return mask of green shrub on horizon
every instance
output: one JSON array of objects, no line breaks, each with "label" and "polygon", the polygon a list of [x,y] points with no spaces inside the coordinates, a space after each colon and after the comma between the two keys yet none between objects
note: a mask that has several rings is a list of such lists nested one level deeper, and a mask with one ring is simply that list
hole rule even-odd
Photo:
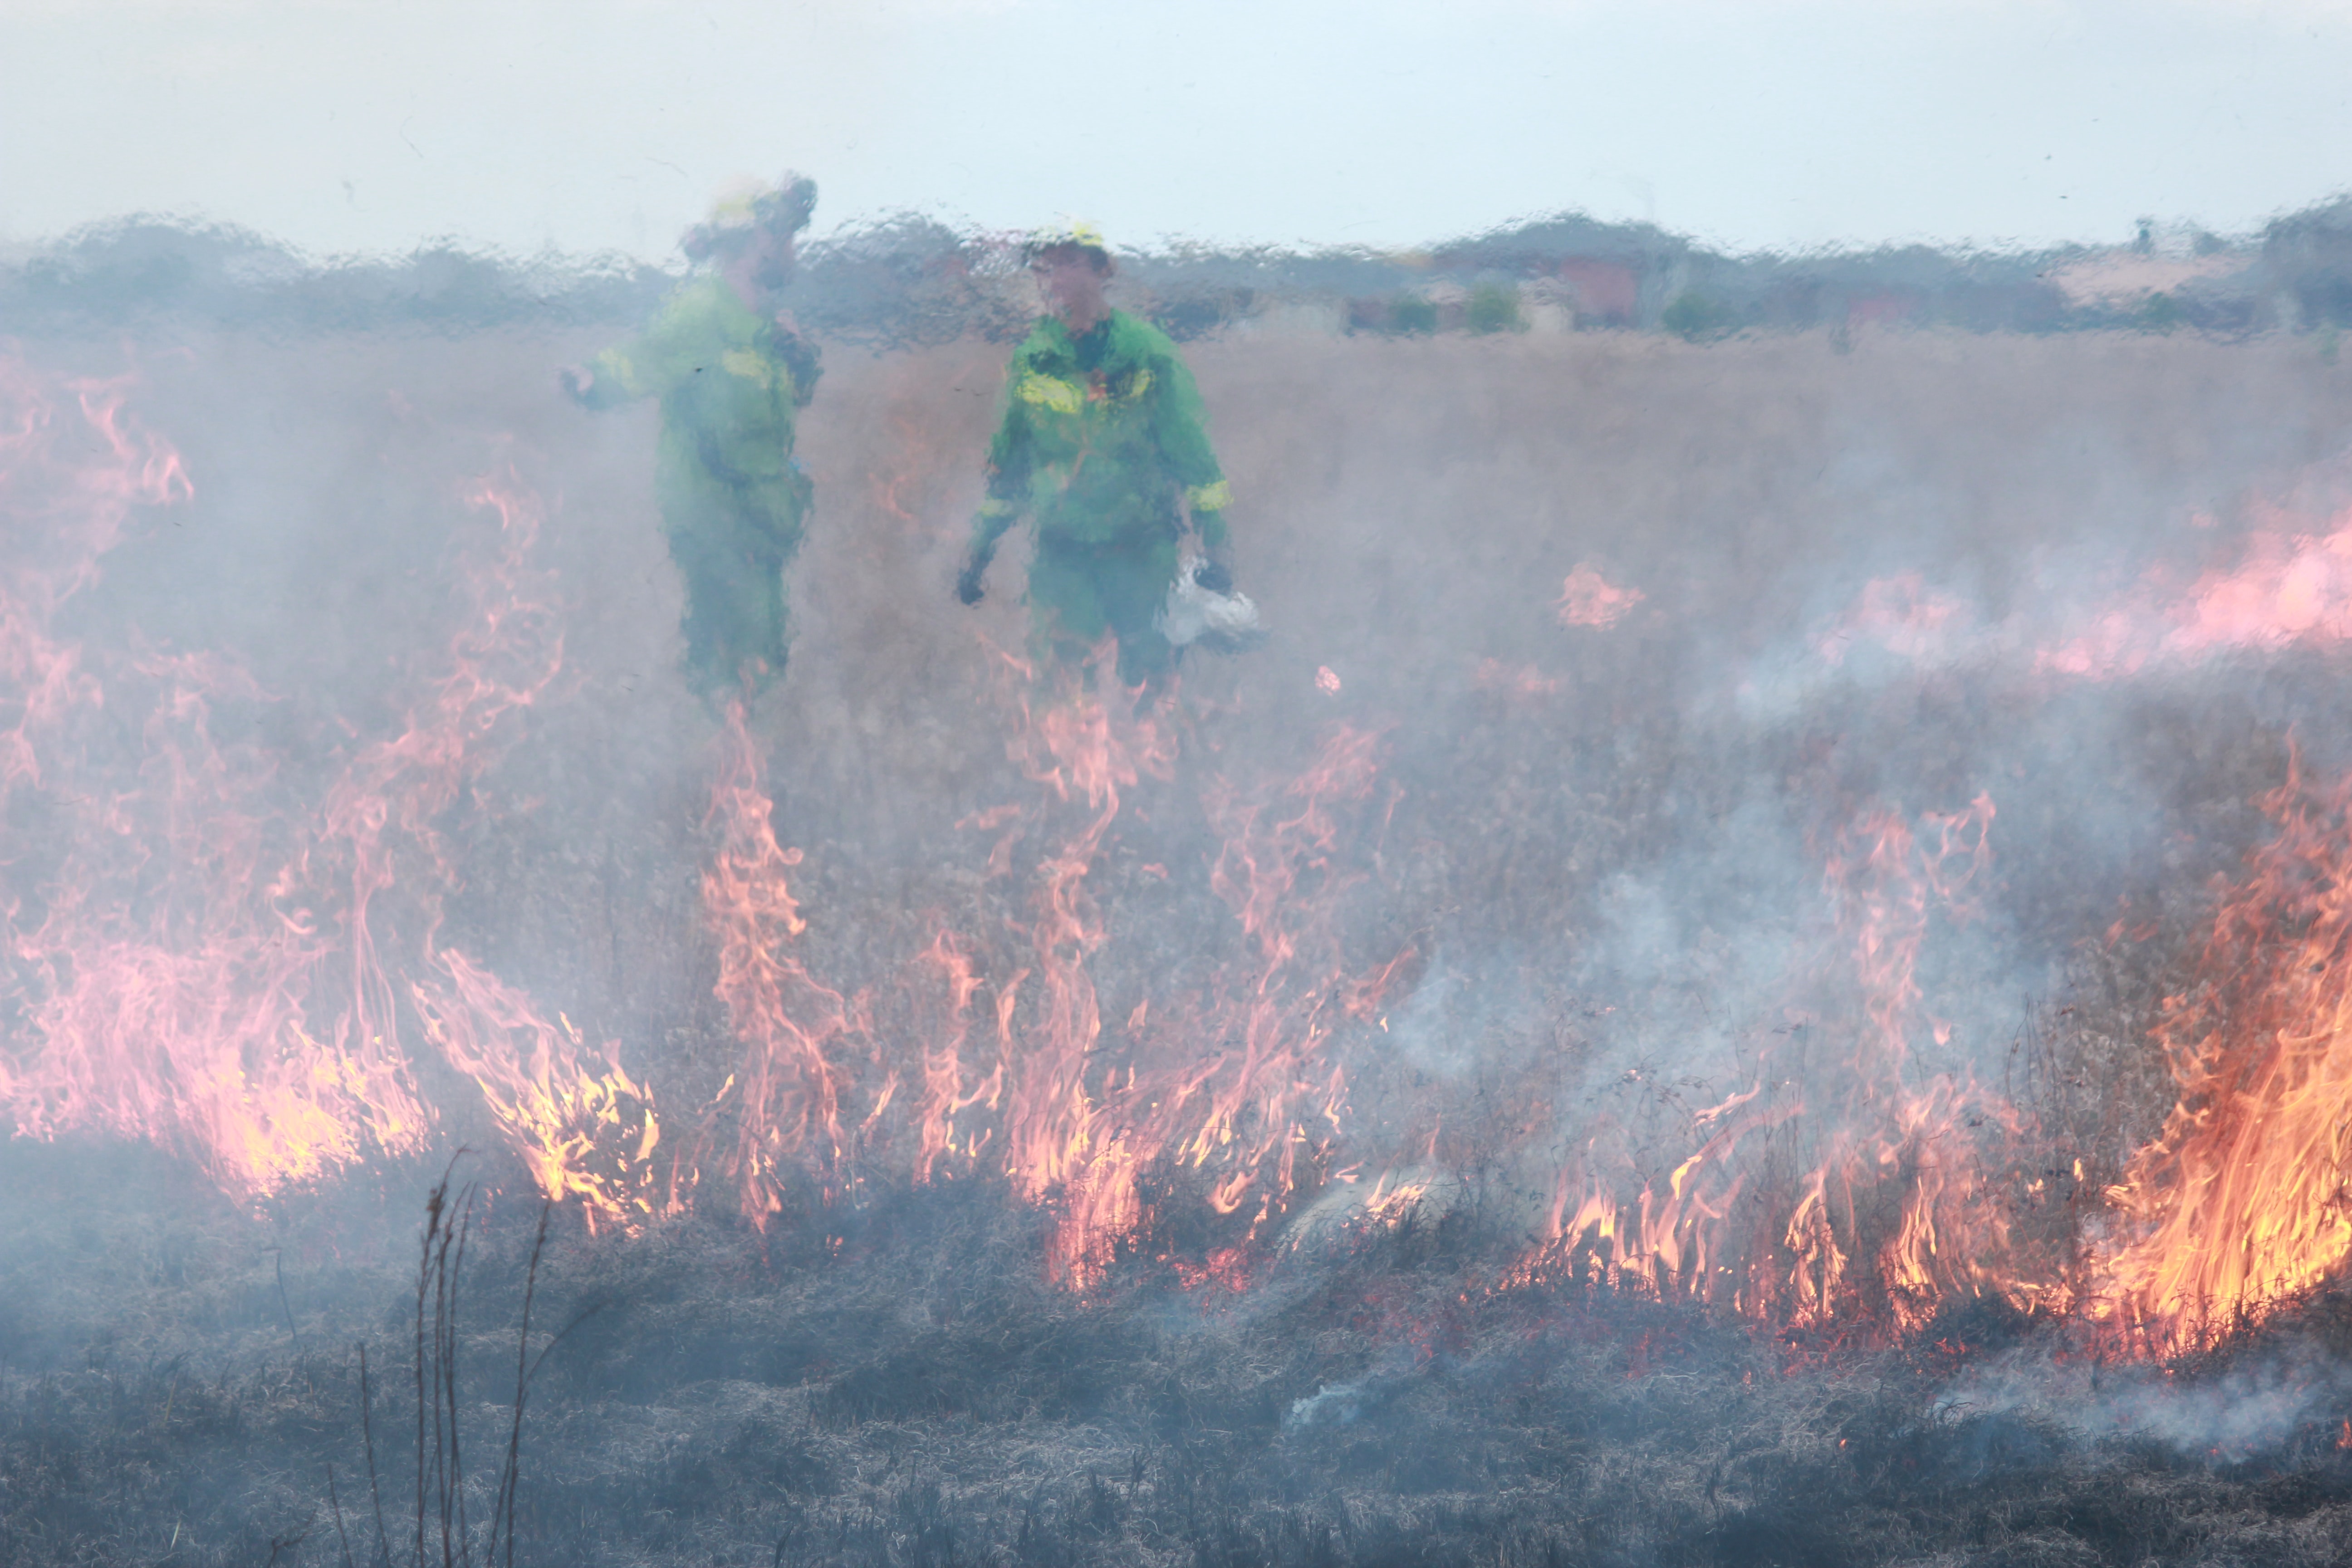
[{"label": "green shrub on horizon", "polygon": [[1483,335],[1507,331],[1525,331],[1528,324],[1520,312],[1518,289],[1510,285],[1487,283],[1476,286],[1468,296],[1465,319],[1468,330],[1475,334]]},{"label": "green shrub on horizon", "polygon": [[1694,290],[1685,290],[1667,305],[1661,315],[1661,325],[1668,331],[1694,342],[1725,335],[1733,328],[1734,321],[1731,310],[1722,302]]},{"label": "green shrub on horizon", "polygon": [[1438,325],[1438,310],[1433,301],[1424,297],[1408,294],[1399,296],[1391,304],[1389,314],[1389,328],[1395,335],[1434,335]]}]

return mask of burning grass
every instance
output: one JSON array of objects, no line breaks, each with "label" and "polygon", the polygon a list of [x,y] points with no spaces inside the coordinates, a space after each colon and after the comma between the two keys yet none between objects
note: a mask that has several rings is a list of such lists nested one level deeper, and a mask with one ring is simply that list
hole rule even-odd
[{"label": "burning grass", "polygon": [[[824,510],[795,583],[803,626],[789,679],[758,713],[698,709],[671,675],[675,589],[649,526],[645,430],[576,426],[542,384],[567,344],[341,342],[319,364],[227,342],[151,368],[153,406],[11,361],[7,504],[33,527],[5,576],[9,1029],[0,1068],[16,1186],[204,1171],[222,1197],[133,1185],[154,1213],[63,1197],[10,1240],[0,1536],[11,1561],[408,1561],[375,1509],[388,1486],[455,1555],[544,1561],[1822,1563],[2318,1560],[2344,1516],[2338,1044],[2340,804],[2289,780],[2344,773],[2338,484],[2317,457],[2347,393],[2289,344],[1923,339],[1675,347],[1590,338],[1553,343],[1220,343],[1196,355],[1256,531],[1244,566],[1281,629],[1258,656],[1194,666],[1166,706],[1024,666],[1017,605],[961,612],[946,591],[990,411],[991,351],[965,347],[837,364],[806,436]],[[404,1314],[400,1217],[430,1158],[468,1145],[488,1202]],[[509,1473],[517,1346],[543,1363]],[[436,1459],[365,1451],[423,1419]],[[560,1205],[541,1268],[525,1219]],[[365,466],[319,458],[362,429]]]}]

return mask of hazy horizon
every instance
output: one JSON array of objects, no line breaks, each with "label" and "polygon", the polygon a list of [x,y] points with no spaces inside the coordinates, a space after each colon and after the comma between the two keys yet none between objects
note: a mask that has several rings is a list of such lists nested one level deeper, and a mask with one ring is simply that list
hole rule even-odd
[{"label": "hazy horizon", "polygon": [[1737,253],[1922,242],[1998,248],[2125,241],[2143,216],[2239,235],[2344,190],[2352,6],[2328,0],[2263,8],[2217,0],[1936,0],[1864,6],[1851,0],[1684,1],[1650,6],[1498,0],[1442,10],[1422,4],[1140,5],[1083,12],[1068,0],[914,0],[768,10],[740,0],[373,6],[339,0],[135,0],[99,8],[38,1],[0,19],[0,244],[37,244],[102,220],[148,213],[242,226],[312,255],[401,252],[440,240],[513,254],[615,251],[657,262],[729,181],[797,165],[820,180],[816,236],[906,210],[992,230],[1082,216],[1129,248],[1167,244],[1411,247],[1562,210],[1658,226]]}]

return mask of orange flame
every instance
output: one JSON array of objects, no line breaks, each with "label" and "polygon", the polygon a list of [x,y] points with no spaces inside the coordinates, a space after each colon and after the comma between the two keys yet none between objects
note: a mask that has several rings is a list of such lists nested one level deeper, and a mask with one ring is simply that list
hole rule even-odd
[{"label": "orange flame", "polygon": [[2352,1254],[2352,1218],[2345,1205],[2345,1173],[2352,1157],[2352,831],[2347,828],[2352,778],[2324,795],[2307,788],[2298,769],[2261,804],[2278,824],[2277,837],[2252,858],[2247,879],[2223,900],[2194,986],[2168,1001],[2159,1034],[2181,1095],[2160,1135],[2136,1155],[2109,1196],[2125,1217],[2125,1232],[2103,1259],[2095,1309],[2105,1318],[2158,1350],[2200,1346],[2332,1276]]},{"label": "orange flame", "polygon": [[[151,1141],[196,1158],[230,1191],[252,1197],[317,1179],[377,1148],[396,1152],[419,1149],[429,1122],[403,1060],[382,1048],[355,1048],[340,1027],[313,1039],[305,1015],[331,950],[301,910],[281,908],[286,881],[261,882],[259,826],[237,809],[258,785],[253,770],[214,745],[206,721],[215,696],[258,696],[247,677],[218,660],[186,657],[149,661],[165,689],[144,734],[152,753],[143,791],[115,798],[104,822],[88,824],[45,899],[45,918],[14,941],[31,1005],[26,1037],[32,1050],[0,1070],[0,1087],[21,1132],[44,1138],[84,1127]],[[140,899],[135,880],[151,854],[165,870],[163,896]]]},{"label": "orange flame", "polygon": [[6,910],[24,1029],[0,1061],[0,1096],[19,1133],[45,1138],[84,1127],[151,1141],[196,1158],[228,1189],[251,1197],[313,1178],[360,1157],[369,1134],[383,1149],[415,1148],[425,1121],[398,1064],[331,1037],[324,1047],[309,1037],[304,1013],[325,948],[304,912],[277,908],[287,880],[264,873],[274,837],[246,810],[270,782],[271,766],[248,749],[223,750],[210,734],[213,704],[265,698],[245,671],[219,657],[153,655],[112,676],[118,700],[142,688],[154,692],[136,783],[99,773],[65,733],[74,710],[104,704],[107,685],[52,628],[58,609],[91,583],[138,508],[182,502],[194,493],[177,453],[126,419],[130,378],[68,384],[90,443],[62,440],[56,402],[26,365],[0,358],[0,491],[11,547],[0,567],[0,689],[16,718],[0,742],[0,790],[47,789],[59,819],[46,837],[61,860],[38,885],[10,885]]},{"label": "orange flame", "polygon": [[[1933,835],[1924,843],[1900,816],[1882,808],[1866,811],[1840,836],[1828,858],[1824,876],[1864,1024],[1845,1061],[1815,1089],[1844,1091],[1811,1108],[1769,1078],[1769,1050],[1749,1087],[1688,1118],[1696,1145],[1659,1184],[1648,1179],[1628,1203],[1597,1163],[1598,1138],[1590,1141],[1582,1176],[1561,1171],[1543,1242],[1508,1278],[1522,1281],[1590,1263],[1595,1279],[1658,1294],[1676,1293],[1801,1327],[1863,1322],[1878,1314],[1897,1332],[1918,1329],[1951,1297],[1996,1292],[2024,1303],[2041,1295],[2011,1264],[2006,1213],[1983,1166],[1975,1129],[2015,1130],[2016,1115],[1962,1075],[1906,1071],[1922,997],[1916,970],[1935,910],[1963,917],[1989,861],[1992,802],[1982,795],[1965,812],[1926,818]],[[1792,1153],[1812,1149],[1792,1187],[1771,1179]],[[1949,1026],[1925,1019],[1940,1044]]]},{"label": "orange flame", "polygon": [[605,1043],[602,1070],[591,1068],[580,1034],[566,1017],[549,1025],[527,995],[501,983],[458,951],[446,950],[436,956],[445,978],[411,982],[409,988],[427,1035],[451,1066],[475,1079],[497,1121],[522,1157],[541,1194],[551,1202],[578,1198],[593,1230],[601,1218],[632,1227],[676,1205],[677,1194],[659,1200],[651,1159],[660,1135],[650,1092],[631,1080],[619,1065],[617,1042]]},{"label": "orange flame", "polygon": [[[483,480],[467,498],[498,516],[496,546],[462,563],[462,625],[398,737],[363,745],[312,810],[272,758],[213,738],[216,705],[273,700],[240,667],[220,655],[153,653],[101,672],[50,630],[58,608],[90,582],[137,507],[181,501],[194,493],[177,455],[126,419],[129,380],[72,384],[83,424],[99,438],[62,458],[56,402],[17,360],[0,361],[0,498],[7,510],[11,549],[0,565],[0,685],[16,721],[0,739],[0,789],[47,789],[62,817],[44,878],[8,889],[6,916],[24,1029],[0,1058],[0,1097],[19,1132],[47,1138],[82,1127],[147,1139],[195,1158],[230,1191],[250,1198],[315,1181],[374,1152],[410,1153],[425,1148],[434,1122],[402,1044],[386,942],[430,960],[442,896],[456,875],[435,825],[487,763],[484,737],[549,689],[562,665],[562,639],[543,582],[528,565],[541,521],[536,503],[511,480]],[[71,711],[109,701],[132,711],[148,702],[135,784],[110,773],[91,746],[66,743]],[[552,1196],[571,1188],[551,1177],[544,1142],[522,1131],[510,1064],[480,1041],[468,1058]],[[456,977],[520,1018],[528,1004],[468,964]],[[377,905],[397,883],[408,890],[390,931]],[[551,1058],[535,1087],[561,1100]]]},{"label": "orange flame", "polygon": [[1816,650],[1832,668],[1841,666],[1856,643],[1873,642],[1894,655],[1910,660],[1930,660],[1952,647],[1958,636],[1968,629],[1970,614],[1965,603],[1948,594],[1927,587],[1921,573],[1907,572],[1869,581],[1837,622],[1815,638]]},{"label": "orange flame", "polygon": [[1582,626],[1605,629],[1616,625],[1647,596],[1639,589],[1612,585],[1593,564],[1580,563],[1565,577],[1555,613],[1563,626]]},{"label": "orange flame", "polygon": [[[1074,816],[1034,865],[1026,924],[1009,931],[1027,961],[996,987],[996,1068],[968,1088],[963,1012],[981,983],[973,950],[938,934],[921,967],[950,984],[948,1023],[929,1026],[914,1159],[919,1181],[956,1144],[947,1117],[973,1108],[1000,1112],[998,1161],[1018,1192],[1058,1215],[1047,1261],[1054,1277],[1085,1287],[1145,1220],[1139,1179],[1160,1161],[1203,1173],[1212,1207],[1231,1215],[1254,1198],[1261,1222],[1294,1190],[1301,1152],[1328,1148],[1345,1090],[1337,1065],[1318,1060],[1339,1015],[1362,1014],[1399,965],[1347,986],[1331,925],[1349,880],[1329,867],[1339,828],[1333,808],[1370,795],[1373,737],[1341,726],[1313,767],[1283,788],[1247,795],[1220,787],[1207,805],[1224,842],[1210,884],[1234,911],[1252,961],[1244,973],[1198,999],[1144,997],[1108,1047],[1091,966],[1110,936],[1090,886],[1095,868],[1139,784],[1170,777],[1176,748],[1165,707],[1136,708],[1132,695],[1108,687],[1108,648],[1085,672],[1038,679],[1025,665],[1005,661],[1025,682],[1017,692],[1008,754],[1044,792],[1036,807],[975,814],[968,825],[999,831],[1017,815],[1042,830],[1058,810]],[[990,871],[1006,870],[1020,826],[999,838]],[[992,1131],[965,1131],[961,1147],[975,1155]]]},{"label": "orange flame", "polygon": [[719,945],[719,974],[714,989],[746,1054],[729,1087],[736,1092],[736,1135],[731,1167],[743,1213],[761,1227],[781,1209],[787,1168],[806,1158],[826,1173],[837,1167],[844,1147],[842,1109],[849,1076],[827,1051],[854,1028],[843,996],[814,980],[786,945],[806,929],[787,879],[803,853],[778,844],[758,750],[740,701],[730,705],[720,747],[720,763],[706,823],[717,833],[719,847],[700,882],[705,920]]},{"label": "orange flame", "polygon": [[1106,643],[1090,662],[1091,686],[1067,679],[1040,709],[1024,693],[1009,753],[1060,803],[1082,803],[1083,821],[1038,865],[1029,931],[1037,994],[1009,1082],[1004,1124],[1007,1168],[1018,1189],[1035,1201],[1057,1194],[1064,1211],[1049,1255],[1055,1275],[1084,1281],[1098,1265],[1111,1239],[1132,1231],[1141,1215],[1134,1184],[1143,1157],[1109,1124],[1085,1080],[1086,1066],[1101,1035],[1099,1007],[1088,962],[1106,939],[1102,919],[1085,883],[1123,800],[1146,774],[1164,775],[1172,763],[1173,742],[1154,709],[1135,710],[1122,694],[1106,690],[1115,646]]},{"label": "orange flame", "polygon": [[[1179,1157],[1199,1166],[1216,1150],[1240,1140],[1239,1175],[1275,1159],[1274,1185],[1265,1201],[1277,1203],[1294,1188],[1297,1151],[1307,1141],[1296,1107],[1320,1101],[1312,1118],[1337,1129],[1344,1084],[1336,1068],[1327,1079],[1318,1071],[1321,1048],[1335,1026],[1328,1009],[1343,994],[1346,973],[1336,926],[1339,901],[1350,881],[1333,864],[1340,828],[1333,808],[1368,800],[1377,772],[1375,733],[1340,723],[1328,731],[1316,763],[1271,799],[1246,800],[1227,793],[1210,801],[1211,817],[1225,842],[1212,874],[1212,888],[1232,908],[1256,956],[1253,973],[1223,1001],[1219,1033],[1239,1039],[1242,1050],[1227,1079],[1210,1092],[1205,1119],[1178,1145]],[[1377,1005],[1376,987],[1394,973],[1391,964],[1371,990],[1348,994],[1360,1014]],[[1237,1205],[1242,1186],[1235,1185],[1226,1207]],[[1300,885],[1310,877],[1317,885],[1310,896]]]},{"label": "orange flame", "polygon": [[2087,630],[2037,653],[2036,667],[2060,674],[2111,680],[2156,666],[2236,649],[2277,649],[2298,644],[2334,644],[2352,637],[2352,510],[2339,510],[2321,531],[2283,506],[2268,505],[2257,510],[2258,527],[2247,535],[2242,560],[2234,565],[2210,568],[2176,591],[2157,573],[2140,590],[2100,614]]},{"label": "orange flame", "polygon": [[1225,840],[1211,876],[1212,889],[1233,910],[1253,958],[1248,966],[1193,1007],[1167,1009],[1156,1030],[1142,1008],[1129,1027],[1140,1063],[1090,1111],[1078,1162],[1063,1194],[1068,1215],[1056,1242],[1055,1266],[1064,1276],[1084,1284],[1143,1218],[1136,1183],[1142,1172],[1161,1159],[1211,1176],[1206,1199],[1216,1213],[1235,1214],[1255,1198],[1252,1234],[1296,1191],[1302,1152],[1319,1158],[1332,1144],[1345,1100],[1345,1074],[1325,1051],[1350,997],[1366,1015],[1397,965],[1388,964],[1368,983],[1350,986],[1336,929],[1337,910],[1351,881],[1332,864],[1340,829],[1335,808],[1368,799],[1376,773],[1376,735],[1343,724],[1333,727],[1313,765],[1276,790],[1247,795],[1220,789],[1207,801],[1213,825]]},{"label": "orange flame", "polygon": [[[543,520],[538,500],[511,478],[478,480],[465,498],[499,519],[496,549],[465,562],[459,582],[467,613],[446,647],[443,672],[430,680],[425,698],[409,710],[400,735],[363,746],[321,805],[317,858],[323,871],[340,863],[348,891],[341,916],[351,1000],[329,1037],[362,1064],[371,1083],[406,1089],[408,1068],[398,1040],[397,994],[381,952],[374,919],[376,901],[401,882],[404,864],[425,873],[413,896],[424,957],[430,963],[442,892],[456,883],[457,872],[435,824],[489,761],[480,742],[509,716],[535,704],[553,684],[562,666],[562,636],[546,582],[529,563]],[[308,854],[283,886],[289,895],[315,876]],[[415,1119],[420,1133],[430,1119],[420,1105]],[[483,1082],[495,1105],[498,1092]]]},{"label": "orange flame", "polygon": [[971,954],[950,931],[940,930],[918,961],[923,968],[935,972],[946,986],[944,1015],[925,1030],[922,1066],[923,1089],[918,1111],[918,1142],[912,1176],[919,1185],[929,1182],[949,1156],[976,1157],[986,1134],[966,1134],[963,1147],[958,1149],[956,1116],[975,1105],[996,1105],[1003,1082],[1002,1061],[987,1080],[967,1091],[962,1053],[968,1038],[971,1005],[981,985]]},{"label": "orange flame", "polygon": [[[1010,876],[1021,844],[1040,845],[1021,915],[996,931],[933,929],[885,1001],[909,1027],[887,1058],[868,993],[846,996],[813,976],[761,754],[740,703],[728,711],[706,825],[715,844],[700,886],[721,1003],[743,1056],[662,1183],[654,1094],[570,1023],[439,938],[457,869],[446,826],[497,753],[488,742],[555,689],[564,649],[549,580],[530,564],[541,512],[510,477],[470,490],[496,535],[464,556],[458,621],[392,735],[362,740],[324,782],[215,735],[216,710],[276,700],[224,655],[82,649],[58,626],[140,512],[194,494],[177,454],[129,420],[127,380],[47,385],[0,356],[0,803],[38,807],[40,843],[0,816],[12,1038],[0,1047],[0,1110],[27,1136],[98,1129],[180,1150],[247,1198],[315,1182],[373,1154],[421,1152],[436,1131],[412,1045],[469,1079],[542,1193],[626,1229],[688,1204],[721,1114],[732,1118],[721,1160],[745,1214],[762,1226],[802,1179],[837,1199],[882,1150],[918,1184],[989,1166],[1057,1215],[1047,1266],[1083,1289],[1147,1226],[1147,1174],[1187,1172],[1226,1229],[1187,1280],[1241,1288],[1260,1231],[1332,1160],[1348,1103],[1342,1031],[1370,1027],[1407,955],[1356,972],[1341,928],[1355,887],[1345,841],[1378,780],[1376,734],[1336,724],[1298,777],[1203,792],[1220,845],[1207,873],[1240,958],[1185,991],[1154,987],[1107,1032],[1094,968],[1114,939],[1101,904],[1105,858],[1154,785],[1178,777],[1176,711],[1115,689],[1107,656],[1046,696],[1031,670],[1007,745],[1036,797],[966,819],[996,837],[988,873]],[[1921,962],[1935,923],[1967,919],[1990,867],[1990,799],[1946,816],[1863,811],[1830,844],[1822,880],[1836,933],[1805,983],[1845,1025],[1748,1054],[1730,1093],[1678,1119],[1669,1158],[1637,1161],[1610,1126],[1584,1130],[1582,1161],[1558,1172],[1544,1239],[1513,1278],[1567,1271],[1801,1328],[1919,1330],[1948,1302],[1987,1294],[2034,1308],[2071,1306],[2071,1287],[2020,1260],[2001,1191],[2019,1113],[1933,1057],[1952,1028],[1928,1013]],[[2095,1313],[2143,1348],[2194,1347],[2339,1272],[2352,1250],[2342,1191],[2352,1123],[2352,778],[2323,800],[2295,779],[2264,801],[2281,827],[2224,903],[2197,985],[2170,1004],[2161,1033],[2182,1097],[2111,1194],[2123,1223],[2097,1258]],[[2352,521],[2329,532],[2262,533],[2245,563],[2200,577],[2179,605],[2127,605],[2087,644],[2046,654],[2046,668],[2106,674],[2161,658],[2352,637]],[[1907,575],[1870,584],[1839,631],[1926,658],[1966,631],[1964,608]],[[1643,599],[1581,564],[1562,584],[1563,625],[1613,626]],[[1560,685],[1537,668],[1486,662],[1478,687],[1531,700]],[[1396,1224],[1429,1188],[1381,1181],[1361,1208],[1372,1225]],[[136,756],[113,768],[85,733],[102,711]],[[878,500],[915,527],[913,498],[890,489]]]}]

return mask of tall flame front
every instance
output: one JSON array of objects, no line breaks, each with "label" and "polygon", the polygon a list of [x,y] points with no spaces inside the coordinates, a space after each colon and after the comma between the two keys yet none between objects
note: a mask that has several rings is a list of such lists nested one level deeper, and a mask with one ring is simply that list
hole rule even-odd
[{"label": "tall flame front", "polygon": [[2166,999],[2159,1033],[2180,1097],[2159,1136],[2139,1151],[2110,1195],[2119,1218],[2116,1243],[2102,1259],[2100,1313],[2134,1341],[2161,1351],[2200,1347],[2336,1275],[2352,1256],[2352,1208],[2347,1208],[2347,1174],[2352,1168],[2352,780],[2314,790],[2297,770],[2262,803],[2277,824],[2277,836],[2253,856],[2246,879],[2224,897],[2192,986]]},{"label": "tall flame front", "polygon": [[[448,619],[380,710],[398,716],[300,764],[221,722],[286,701],[226,653],[79,643],[70,612],[143,514],[192,499],[185,464],[128,415],[132,380],[55,382],[0,357],[0,830],[8,958],[0,1106],[18,1136],[99,1132],[160,1144],[250,1201],[439,1148],[454,1082],[543,1195],[626,1229],[715,1201],[762,1229],[793,1206],[851,1204],[867,1184],[991,1179],[1052,1216],[1045,1267],[1073,1289],[1093,1289],[1146,1240],[1167,1194],[1186,1191],[1214,1236],[1207,1257],[1173,1258],[1185,1279],[1243,1279],[1305,1195],[1338,1191],[1385,1159],[1359,1210],[1387,1224],[1432,1190],[1438,1131],[1376,1145],[1353,1119],[1351,1071],[1391,1050],[1387,1009],[1424,954],[1360,917],[1383,897],[1361,851],[1383,828],[1385,731],[1343,719],[1320,730],[1296,772],[1234,777],[1212,768],[1179,700],[1119,690],[1108,647],[1085,671],[1050,674],[1000,658],[1011,797],[966,819],[987,841],[984,896],[916,917],[923,933],[883,979],[849,986],[826,978],[825,910],[803,906],[804,853],[781,834],[761,735],[741,700],[719,714],[700,833],[699,929],[729,1058],[692,1094],[498,973],[449,933],[446,910],[464,879],[452,824],[486,809],[477,786],[563,689],[563,620],[552,576],[534,563],[544,509],[510,471],[482,478],[448,498],[458,535]],[[2159,1036],[2179,1092],[2169,1120],[2131,1159],[2076,1255],[2021,1237],[2015,1218],[2052,1144],[2030,1115],[1976,1080],[1969,1042],[1931,1012],[1923,954],[1982,912],[1997,816],[1989,794],[1925,813],[1864,799],[1820,831],[1777,1026],[1743,1038],[1738,1073],[1692,1106],[1629,1068],[1620,1107],[1570,1122],[1533,1242],[1497,1288],[1570,1280],[1706,1303],[1794,1335],[1915,1334],[1961,1301],[2075,1316],[2110,1342],[2158,1352],[2199,1346],[2340,1274],[2352,1249],[2345,1192],[2352,1078],[2352,783],[2317,789],[2297,773],[2263,801],[2276,830],[2220,903],[2194,983],[2168,1000]],[[2033,656],[2039,676],[2112,679],[2159,658],[2343,636],[2344,530],[2271,543],[2164,605],[2141,592]],[[1906,659],[1949,661],[1974,634],[1958,602],[1911,574],[1874,582],[1814,651],[1832,668],[1864,638]],[[1580,564],[1552,614],[1574,636],[1622,636],[1645,595]],[[1183,942],[1125,943],[1111,914],[1168,883]],[[1155,811],[1204,824],[1210,850],[1189,868],[1140,860]],[[1557,679],[1486,660],[1475,686],[1521,701],[1556,694]],[[1509,1157],[1538,1163],[1531,1112]]]}]

